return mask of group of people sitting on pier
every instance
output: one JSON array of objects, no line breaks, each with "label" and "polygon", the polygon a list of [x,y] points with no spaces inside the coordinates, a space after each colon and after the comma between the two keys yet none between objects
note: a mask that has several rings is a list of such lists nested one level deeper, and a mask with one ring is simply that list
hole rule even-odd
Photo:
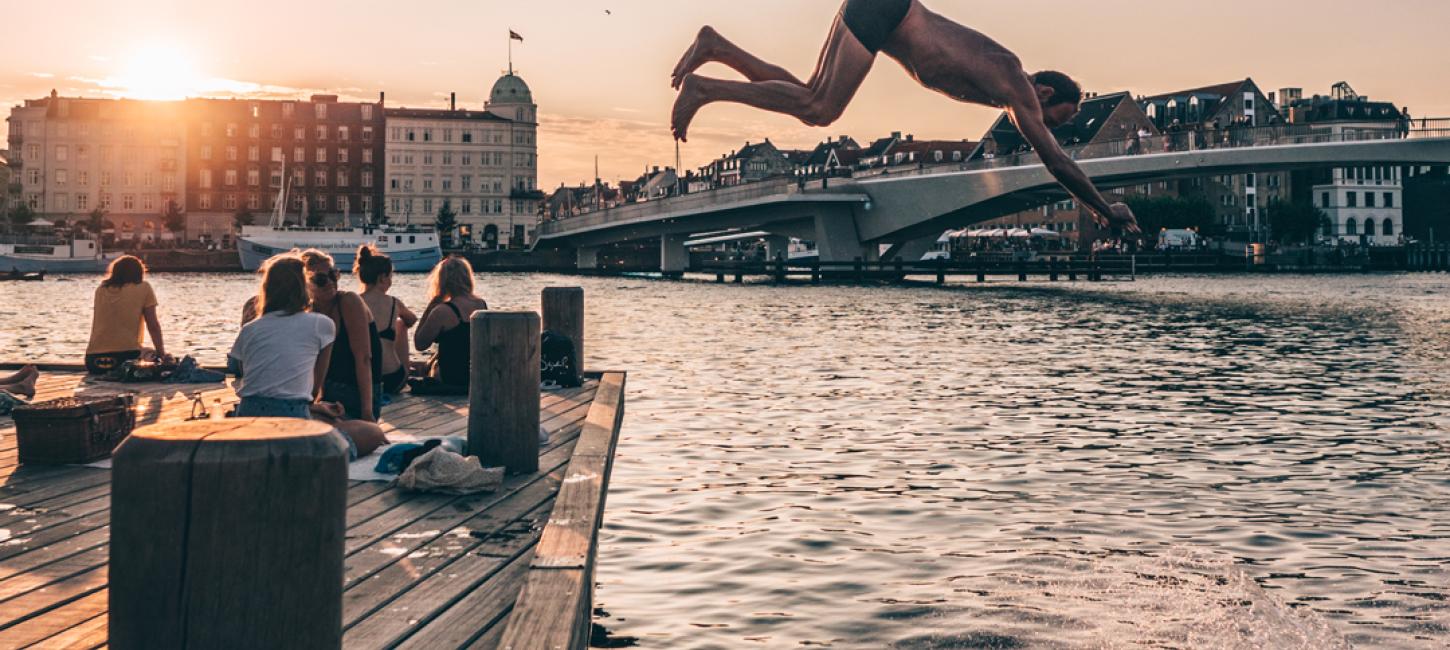
[{"label": "group of people sitting on pier", "polygon": [[[437,264],[429,279],[429,303],[420,318],[391,293],[394,269],[390,258],[369,245],[359,248],[353,270],[363,291],[344,291],[333,257],[320,250],[293,251],[275,256],[262,265],[259,291],[243,305],[240,331],[228,355],[228,368],[238,376],[236,416],[320,419],[332,423],[348,442],[350,458],[366,456],[388,441],[378,423],[386,395],[396,395],[411,384],[415,393],[466,394],[469,379],[470,315],[488,306],[475,292],[473,268],[464,258],[450,257]],[[108,375],[130,361],[170,362],[156,310],[159,303],[140,259],[128,255],[115,260],[95,294],[93,325],[84,361],[91,375]],[[30,366],[0,380],[0,391],[32,399],[38,370]],[[410,362],[409,331],[416,329],[412,343],[420,353],[437,344],[437,353],[429,362]],[[148,333],[153,347],[143,346]]]}]

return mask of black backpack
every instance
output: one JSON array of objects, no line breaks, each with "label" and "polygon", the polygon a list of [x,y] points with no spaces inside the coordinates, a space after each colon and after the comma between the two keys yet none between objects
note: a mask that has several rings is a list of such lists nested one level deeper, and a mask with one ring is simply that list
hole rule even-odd
[{"label": "black backpack", "polygon": [[583,382],[578,366],[574,343],[569,337],[552,330],[544,330],[541,336],[541,387],[547,389],[573,388],[581,386]]}]

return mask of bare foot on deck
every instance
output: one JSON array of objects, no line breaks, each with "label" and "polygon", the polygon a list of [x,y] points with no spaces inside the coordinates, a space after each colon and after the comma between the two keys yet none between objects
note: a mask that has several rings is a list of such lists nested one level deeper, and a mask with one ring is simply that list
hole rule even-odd
[{"label": "bare foot on deck", "polygon": [[17,383],[29,377],[35,377],[39,375],[39,371],[37,367],[33,365],[27,365],[15,373],[6,377],[0,378],[0,385]]},{"label": "bare foot on deck", "polygon": [[685,75],[672,111],[672,132],[677,140],[687,143],[687,132],[693,119],[700,108],[707,102],[700,88],[700,77],[693,74]]},{"label": "bare foot on deck", "polygon": [[683,84],[685,77],[707,63],[715,60],[718,45],[723,39],[716,30],[707,25],[701,28],[697,35],[696,39],[682,57],[672,73],[672,87],[678,90]]},{"label": "bare foot on deck", "polygon": [[15,395],[29,400],[34,398],[36,382],[39,374],[31,374],[20,380],[10,383],[0,383],[0,389]]}]

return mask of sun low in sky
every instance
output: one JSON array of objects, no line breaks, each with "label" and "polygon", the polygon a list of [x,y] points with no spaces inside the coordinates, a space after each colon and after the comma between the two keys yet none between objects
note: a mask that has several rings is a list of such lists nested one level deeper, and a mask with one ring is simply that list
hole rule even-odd
[{"label": "sun low in sky", "polygon": [[118,73],[104,80],[104,84],[121,96],[137,99],[156,100],[179,100],[205,92],[207,85],[198,71],[193,54],[180,46],[164,44],[144,46],[131,52],[122,59],[122,64]]}]

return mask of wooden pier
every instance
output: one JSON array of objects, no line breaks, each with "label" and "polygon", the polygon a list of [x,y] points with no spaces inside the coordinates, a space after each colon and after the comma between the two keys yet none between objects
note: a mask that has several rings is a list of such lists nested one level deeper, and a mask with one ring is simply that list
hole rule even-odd
[{"label": "wooden pier", "polygon": [[[350,481],[347,492],[342,609],[343,645],[348,648],[584,648],[590,636],[595,553],[609,476],[623,415],[625,373],[591,373],[582,388],[542,393],[539,420],[552,435],[539,452],[537,472],[507,477],[499,491],[466,497],[401,491],[387,483]],[[108,645],[108,581],[111,469],[18,466],[14,423],[0,417],[0,647],[100,647]],[[51,365],[40,378],[37,399],[134,393],[139,427],[186,421],[201,406],[215,414],[237,401],[230,385],[206,384],[200,394],[187,385],[90,383],[82,374]],[[468,398],[402,397],[383,409],[384,430],[428,437],[468,434]]]}]

